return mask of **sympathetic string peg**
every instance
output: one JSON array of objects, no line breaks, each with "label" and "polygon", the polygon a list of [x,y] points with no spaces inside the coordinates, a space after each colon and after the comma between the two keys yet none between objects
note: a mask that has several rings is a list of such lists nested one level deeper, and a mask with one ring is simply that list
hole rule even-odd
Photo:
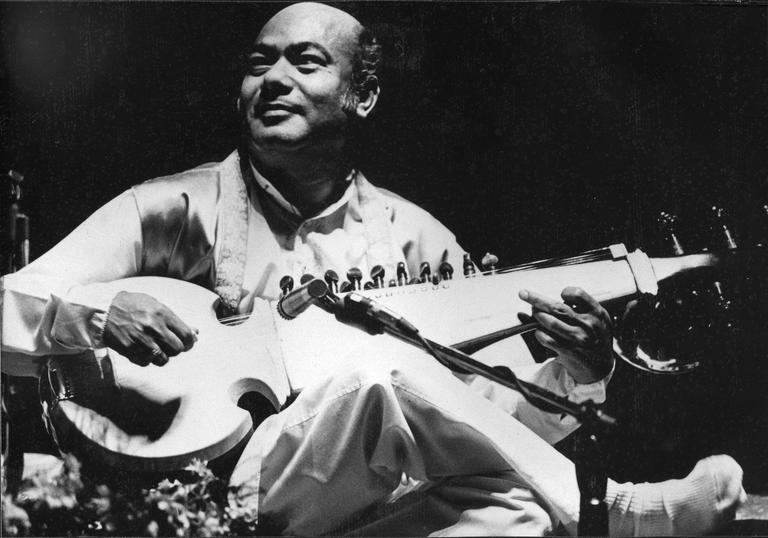
[{"label": "sympathetic string peg", "polygon": [[422,283],[423,282],[421,278],[417,277],[414,276],[413,278],[412,276],[408,282],[408,285],[417,284]]},{"label": "sympathetic string peg", "polygon": [[440,264],[439,270],[442,280],[451,280],[454,270],[452,266],[449,262],[444,262]]},{"label": "sympathetic string peg", "polygon": [[481,264],[485,273],[496,274],[496,268],[498,264],[499,260],[497,256],[490,253],[486,253],[481,260]]},{"label": "sympathetic string peg", "polygon": [[388,283],[388,287],[396,287],[398,286],[398,282],[393,278],[391,279],[390,279]]},{"label": "sympathetic string peg", "polygon": [[334,271],[329,269],[325,272],[324,279],[330,291],[335,294],[339,292],[338,281],[339,283],[339,278],[338,274]]},{"label": "sympathetic string peg", "polygon": [[361,284],[362,278],[362,271],[356,267],[351,267],[348,271],[346,276],[350,283],[353,291],[358,291],[363,288]]},{"label": "sympathetic string peg", "polygon": [[421,282],[426,283],[430,281],[431,275],[431,268],[429,262],[421,262],[420,269],[420,273],[419,277]]},{"label": "sympathetic string peg", "polygon": [[662,210],[657,217],[657,223],[662,232],[665,234],[671,248],[673,254],[677,256],[685,254],[684,250],[678,239],[676,227],[677,219],[676,215]]},{"label": "sympathetic string peg", "polygon": [[760,216],[758,233],[757,246],[768,246],[768,204],[762,204],[760,210]]},{"label": "sympathetic string peg", "polygon": [[290,275],[286,275],[281,278],[279,282],[279,286],[283,296],[287,295],[293,289],[294,285],[294,280]]},{"label": "sympathetic string peg", "polygon": [[737,248],[736,238],[729,228],[728,223],[728,215],[724,208],[717,206],[712,206],[711,209],[712,216],[714,220],[713,225],[713,231],[722,232],[722,240],[724,241],[724,245],[727,249],[732,250]]},{"label": "sympathetic string peg", "polygon": [[408,275],[406,266],[404,262],[398,262],[396,271],[397,275],[397,285],[402,286],[407,284],[408,279]]},{"label": "sympathetic string peg", "polygon": [[376,289],[377,286],[372,282],[370,281],[368,281],[364,284],[363,289],[365,290]]},{"label": "sympathetic string peg", "polygon": [[370,276],[373,283],[376,288],[384,288],[384,280],[385,272],[384,268],[380,265],[376,265],[371,269]]},{"label": "sympathetic string peg", "polygon": [[476,272],[475,266],[471,259],[470,255],[468,253],[464,253],[463,258],[463,272],[465,277],[471,277],[475,276]]},{"label": "sympathetic string peg", "polygon": [[352,286],[349,281],[345,281],[340,285],[339,290],[340,293],[345,293],[351,291],[352,291]]}]

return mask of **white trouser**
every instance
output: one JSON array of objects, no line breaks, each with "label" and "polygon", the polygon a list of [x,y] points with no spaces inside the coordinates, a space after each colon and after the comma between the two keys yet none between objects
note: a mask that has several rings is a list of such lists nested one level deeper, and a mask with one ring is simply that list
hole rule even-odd
[{"label": "white trouser", "polygon": [[[574,533],[578,514],[579,496],[573,464],[518,421],[475,392],[428,357],[412,354],[406,361],[378,361],[375,366],[366,361],[361,368],[353,364],[305,390],[287,409],[261,423],[243,452],[231,479],[232,486],[241,486],[238,502],[258,512],[259,524],[272,532],[300,535],[336,534],[409,535],[539,535],[550,531],[558,522]],[[632,505],[647,506],[635,498],[636,485],[609,483],[612,533],[637,533]],[[383,503],[399,484],[403,474],[417,480],[430,482],[432,486],[388,511]],[[652,532],[686,532],[669,524],[670,513],[662,489],[652,487],[650,494],[659,497],[646,530]],[[714,487],[709,479],[702,481],[699,509],[714,511]],[[705,528],[712,523],[713,513],[706,513],[700,519]],[[685,483],[680,491],[684,502],[689,487]],[[692,534],[702,529],[687,527]]]}]

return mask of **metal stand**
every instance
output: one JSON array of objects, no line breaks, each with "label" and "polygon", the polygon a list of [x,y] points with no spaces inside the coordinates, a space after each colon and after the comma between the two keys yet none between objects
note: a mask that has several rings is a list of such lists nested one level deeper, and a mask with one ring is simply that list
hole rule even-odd
[{"label": "metal stand", "polygon": [[[2,238],[2,274],[13,273],[27,265],[29,261],[29,217],[21,211],[20,200],[22,196],[21,184],[25,176],[11,169],[6,175],[7,184],[2,204],[6,209],[7,220],[4,224],[5,229]],[[0,378],[0,428],[2,432],[2,461],[5,479],[3,487],[7,493],[14,493],[21,481],[23,466],[23,450],[16,439],[19,435],[18,428],[10,419],[13,409],[9,409],[8,401],[12,398],[17,386],[10,375],[2,374]]]},{"label": "metal stand", "polygon": [[589,426],[583,426],[577,433],[574,458],[575,462],[577,481],[580,492],[580,514],[577,532],[578,536],[607,536],[609,532],[608,508],[605,499],[607,484],[607,474],[605,470],[603,456],[597,434],[590,432]]}]

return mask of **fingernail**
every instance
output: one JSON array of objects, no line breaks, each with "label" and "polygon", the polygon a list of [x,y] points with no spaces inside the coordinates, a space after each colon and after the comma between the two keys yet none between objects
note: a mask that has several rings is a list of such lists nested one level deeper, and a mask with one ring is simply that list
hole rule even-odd
[{"label": "fingernail", "polygon": [[519,298],[525,301],[526,300],[528,299],[529,295],[529,294],[528,290],[524,289],[523,289],[519,291]]}]

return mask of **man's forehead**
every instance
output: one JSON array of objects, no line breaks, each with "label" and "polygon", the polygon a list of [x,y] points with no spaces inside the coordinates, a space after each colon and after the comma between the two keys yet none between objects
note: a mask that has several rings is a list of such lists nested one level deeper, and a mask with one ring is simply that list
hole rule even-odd
[{"label": "man's forehead", "polygon": [[316,43],[332,51],[350,51],[360,30],[360,23],[352,16],[338,9],[320,4],[307,3],[293,5],[280,11],[266,23],[256,39],[255,44],[270,46],[285,46],[297,43]]}]

